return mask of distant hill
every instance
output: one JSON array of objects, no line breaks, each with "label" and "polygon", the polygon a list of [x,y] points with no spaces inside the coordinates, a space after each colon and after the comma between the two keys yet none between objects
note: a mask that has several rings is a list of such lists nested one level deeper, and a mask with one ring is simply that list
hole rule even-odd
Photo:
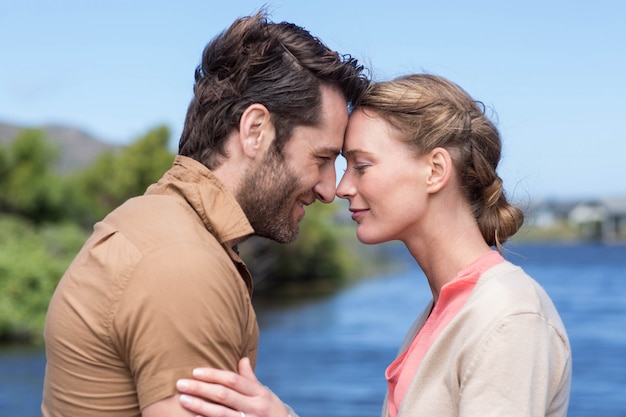
[{"label": "distant hill", "polygon": [[16,138],[24,129],[37,129],[41,130],[49,141],[59,149],[59,158],[57,167],[60,172],[70,172],[87,166],[94,161],[95,158],[106,151],[116,151],[122,148],[116,145],[108,144],[94,137],[79,129],[71,127],[54,125],[36,126],[21,126],[0,122],[0,146],[5,146]]}]

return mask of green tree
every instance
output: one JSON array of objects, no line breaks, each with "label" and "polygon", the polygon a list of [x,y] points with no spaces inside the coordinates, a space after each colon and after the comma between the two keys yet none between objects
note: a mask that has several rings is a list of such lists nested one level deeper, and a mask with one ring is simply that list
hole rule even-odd
[{"label": "green tree", "polygon": [[40,342],[46,314],[50,298],[60,278],[86,238],[87,232],[75,224],[69,223],[48,224],[37,226],[22,217],[0,215],[0,341],[19,341]]},{"label": "green tree", "polygon": [[167,170],[171,167],[174,156],[168,149],[168,145],[170,136],[169,129],[165,127],[160,127],[151,131],[145,136],[128,147],[125,152],[120,155],[118,177],[120,194],[124,200],[130,197],[143,194],[148,186],[158,180],[163,174]]},{"label": "green tree", "polygon": [[61,219],[63,213],[64,192],[62,179],[54,172],[53,167],[58,155],[58,150],[50,144],[41,130],[24,130],[7,148],[3,148],[0,153],[0,212],[11,213],[23,216],[37,223]]},{"label": "green tree", "polygon": [[76,174],[70,179],[69,200],[75,202],[72,208],[73,216],[85,226],[89,226],[94,222],[102,218],[116,207],[131,197],[143,194],[148,186],[158,180],[171,166],[174,156],[168,149],[169,131],[167,127],[159,127],[149,132],[119,153],[108,152],[100,156],[90,167]]}]

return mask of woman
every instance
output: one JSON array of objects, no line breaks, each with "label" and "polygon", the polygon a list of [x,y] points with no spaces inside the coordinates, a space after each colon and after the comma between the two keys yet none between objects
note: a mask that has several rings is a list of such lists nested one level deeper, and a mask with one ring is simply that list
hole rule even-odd
[{"label": "woman", "polygon": [[[347,169],[337,189],[338,196],[349,200],[358,239],[366,245],[398,240],[404,243],[427,277],[433,298],[410,331],[399,355],[387,369],[388,390],[382,417],[433,416],[566,416],[571,380],[571,352],[565,329],[551,300],[539,285],[519,268],[504,260],[500,253],[503,243],[518,230],[523,221],[522,212],[507,201],[496,169],[500,159],[501,143],[497,128],[485,117],[483,107],[455,84],[441,77],[419,74],[374,84],[354,107],[347,130],[343,153],[347,160]],[[247,363],[243,361],[239,375],[204,368],[195,376],[212,384],[182,381],[180,391],[197,397],[181,396],[181,401],[189,410],[209,416],[287,416],[288,412],[276,396],[258,383]],[[203,401],[203,397],[228,407]]]}]

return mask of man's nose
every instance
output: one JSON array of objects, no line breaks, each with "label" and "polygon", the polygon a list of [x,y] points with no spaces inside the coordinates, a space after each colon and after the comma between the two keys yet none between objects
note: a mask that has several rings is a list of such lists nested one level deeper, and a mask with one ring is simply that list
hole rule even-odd
[{"label": "man's nose", "polygon": [[336,174],[334,169],[328,169],[330,170],[325,170],[322,174],[321,180],[319,181],[314,189],[317,197],[321,202],[326,203],[331,203],[334,199],[336,191]]}]

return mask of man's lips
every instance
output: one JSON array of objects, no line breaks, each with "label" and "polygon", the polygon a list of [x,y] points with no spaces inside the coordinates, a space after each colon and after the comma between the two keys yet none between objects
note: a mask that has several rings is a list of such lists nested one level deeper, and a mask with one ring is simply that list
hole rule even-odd
[{"label": "man's lips", "polygon": [[310,205],[314,203],[315,201],[315,199],[312,200],[298,199],[296,203],[296,207],[298,207],[301,212],[300,217],[301,219],[305,214],[305,207]]},{"label": "man's lips", "polygon": [[314,203],[315,201],[315,199],[311,200],[307,200],[299,199],[297,202],[298,205],[304,210],[305,207],[310,205]]}]

